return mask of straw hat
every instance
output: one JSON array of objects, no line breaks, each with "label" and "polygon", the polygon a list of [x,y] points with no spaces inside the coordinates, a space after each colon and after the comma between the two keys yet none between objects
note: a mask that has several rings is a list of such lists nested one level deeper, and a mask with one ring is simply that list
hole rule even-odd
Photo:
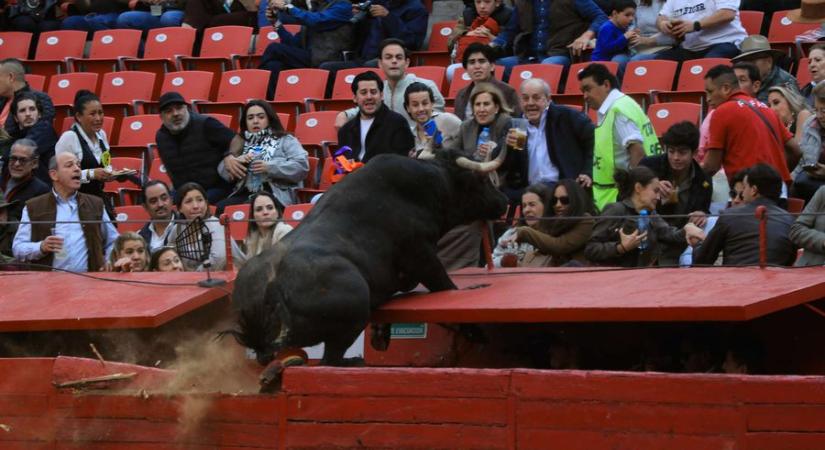
[{"label": "straw hat", "polygon": [[786,16],[792,21],[798,23],[820,23],[825,22],[825,0],[801,0],[801,8],[789,11]]},{"label": "straw hat", "polygon": [[754,58],[764,56],[769,56],[778,57],[783,55],[783,52],[771,48],[769,41],[765,36],[759,35],[749,35],[741,44],[741,54],[731,59],[734,61],[748,60]]}]

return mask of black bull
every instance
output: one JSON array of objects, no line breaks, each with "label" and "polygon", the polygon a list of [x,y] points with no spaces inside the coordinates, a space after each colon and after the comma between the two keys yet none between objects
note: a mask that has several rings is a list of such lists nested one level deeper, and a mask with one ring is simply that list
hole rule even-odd
[{"label": "black bull", "polygon": [[395,292],[410,290],[420,283],[432,292],[456,288],[437,257],[436,245],[439,238],[454,226],[477,220],[496,220],[506,210],[506,200],[483,172],[502,158],[470,171],[446,154],[428,162],[395,155],[379,155],[363,168],[347,176],[326,193],[300,225],[273,248],[250,260],[237,275],[232,304],[238,316],[240,331],[232,333],[240,343],[255,350],[260,364],[267,365],[283,349],[326,344],[322,364],[343,365],[345,351],[366,327],[372,310],[387,302]]}]

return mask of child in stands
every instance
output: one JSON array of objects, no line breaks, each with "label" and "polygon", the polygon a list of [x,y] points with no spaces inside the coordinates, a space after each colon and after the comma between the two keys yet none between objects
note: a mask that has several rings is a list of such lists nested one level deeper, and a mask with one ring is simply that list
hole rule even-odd
[{"label": "child in stands", "polygon": [[630,26],[634,20],[637,6],[635,0],[614,0],[610,17],[601,27],[598,33],[595,48],[591,57],[591,61],[611,61],[619,63],[619,79],[621,79],[624,71],[624,67],[630,59],[630,52],[629,47],[636,44],[640,35],[638,29],[629,30]]}]

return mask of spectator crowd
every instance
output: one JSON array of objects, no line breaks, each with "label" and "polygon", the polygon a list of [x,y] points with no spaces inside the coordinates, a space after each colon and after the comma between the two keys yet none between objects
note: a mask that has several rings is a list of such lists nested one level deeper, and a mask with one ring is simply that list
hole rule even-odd
[{"label": "spectator crowd", "polygon": [[[269,102],[280,88],[277,77],[282,70],[319,67],[331,72],[364,67],[350,82],[354,106],[337,114],[335,154],[366,165],[377,155],[388,153],[423,159],[440,150],[456,151],[478,161],[490,161],[507,147],[506,161],[489,178],[509,198],[508,227],[496,226],[495,263],[500,266],[620,266],[751,265],[759,263],[759,208],[767,211],[768,263],[787,266],[821,264],[825,257],[825,145],[825,42],[807,48],[811,82],[801,86],[789,71],[788,53],[775,49],[764,35],[746,33],[739,16],[747,1],[733,0],[477,0],[467,4],[449,38],[448,80],[462,67],[470,82],[448,99],[440,83],[410,71],[414,51],[422,49],[429,13],[419,0],[376,0],[360,3],[338,0],[283,1],[140,0],[136,2],[45,0],[2,5],[5,29],[39,33],[63,28],[92,32],[112,28],[148,29],[174,25],[202,30],[217,25],[273,26],[279,38],[261,53],[260,68],[271,71],[266,99],[250,99],[240,111],[235,130],[199,109],[178,92],[169,89],[158,98],[155,157],[161,160],[169,179],[152,179],[114,166],[102,101],[93,91],[77,90],[71,110],[73,125],[57,134],[53,99],[26,83],[27,62],[11,58],[0,61],[0,252],[6,267],[79,271],[166,271],[224,269],[229,254],[238,265],[274,246],[293,228],[283,221],[284,209],[300,202],[304,179],[316,176],[305,146],[287,128]],[[656,129],[644,109],[649,105],[621,91],[625,70],[631,61],[668,60],[680,63],[699,58],[730,59],[704,72],[703,121],[680,121],[664,129]],[[479,265],[480,227],[469,225],[450,230],[439,243],[440,258],[449,269]],[[122,199],[106,187],[127,180],[141,184],[140,202],[150,220],[133,231],[124,231],[115,211]],[[528,74],[516,82],[509,77],[520,64],[537,63],[565,66],[589,59],[592,63],[556,82]],[[218,219],[225,208],[248,205],[249,224],[245,239],[226,243],[224,226]],[[552,86],[564,84],[580,88],[582,109],[553,102]],[[811,0],[802,0],[799,21],[825,21],[825,13]],[[787,210],[805,206],[797,218]],[[300,25],[297,35],[283,25]]]}]

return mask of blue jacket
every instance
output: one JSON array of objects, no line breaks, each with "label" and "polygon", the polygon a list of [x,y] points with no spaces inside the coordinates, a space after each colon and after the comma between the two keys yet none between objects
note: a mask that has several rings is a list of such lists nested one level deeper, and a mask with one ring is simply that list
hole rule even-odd
[{"label": "blue jacket", "polygon": [[611,20],[606,20],[598,32],[595,48],[591,56],[591,61],[610,61],[615,55],[628,52],[628,41],[624,35],[625,31],[616,26]]},{"label": "blue jacket", "polygon": [[[338,27],[343,24],[348,23],[352,15],[351,5],[347,2],[339,2],[332,5],[328,8],[320,12],[307,11],[296,7],[279,14],[281,22],[285,24],[298,24],[309,27],[316,27],[316,31],[327,31]],[[268,6],[268,0],[261,0],[258,13],[258,22],[259,26],[268,26],[272,24],[267,20],[265,12]],[[293,46],[300,46],[294,39],[292,35],[282,29],[277,31],[282,42],[287,43],[284,39],[287,38]]]},{"label": "blue jacket", "polygon": [[406,48],[411,51],[420,49],[427,31],[428,19],[429,14],[420,0],[391,0],[386,3],[379,1],[373,3],[386,7],[389,11],[389,15],[385,17],[369,17],[366,21],[366,36],[361,48],[359,56],[362,61],[367,61],[379,57],[379,47],[382,40],[389,38],[401,39],[404,43]]}]

